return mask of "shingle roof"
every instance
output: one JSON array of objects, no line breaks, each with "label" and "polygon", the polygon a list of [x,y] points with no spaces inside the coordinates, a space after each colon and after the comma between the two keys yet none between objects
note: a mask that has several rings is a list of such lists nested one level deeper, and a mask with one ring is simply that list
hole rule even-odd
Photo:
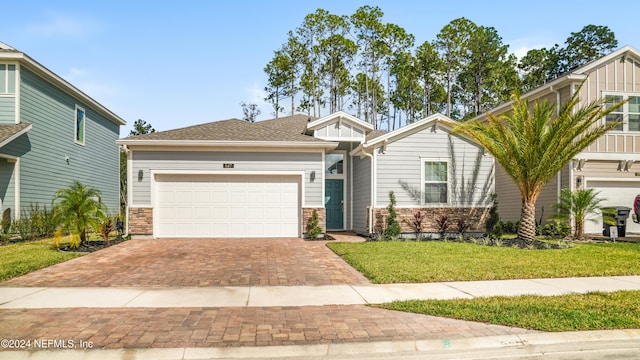
[{"label": "shingle roof", "polygon": [[4,124],[0,125],[0,145],[4,142],[25,129],[32,124],[25,122],[17,124]]},{"label": "shingle roof", "polygon": [[265,121],[251,123],[243,120],[233,119],[213,122],[176,129],[131,137],[126,139],[145,140],[168,140],[217,141],[269,141],[324,142],[324,141],[302,133],[302,129],[306,128],[306,117],[297,116],[287,117]]},{"label": "shingle roof", "polygon": [[292,132],[300,134],[304,134],[307,128],[307,124],[311,121],[315,120],[316,118],[305,115],[298,114],[298,115],[276,118],[278,119],[271,119],[258,122],[258,124],[269,127],[275,130],[283,131]]}]

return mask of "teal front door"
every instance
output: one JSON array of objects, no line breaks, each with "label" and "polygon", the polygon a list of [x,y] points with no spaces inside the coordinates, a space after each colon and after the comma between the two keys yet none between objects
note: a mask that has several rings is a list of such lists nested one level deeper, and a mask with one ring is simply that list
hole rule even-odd
[{"label": "teal front door", "polygon": [[326,228],[329,230],[344,230],[344,203],[343,199],[344,195],[343,190],[344,179],[325,179],[325,198],[326,220]]}]

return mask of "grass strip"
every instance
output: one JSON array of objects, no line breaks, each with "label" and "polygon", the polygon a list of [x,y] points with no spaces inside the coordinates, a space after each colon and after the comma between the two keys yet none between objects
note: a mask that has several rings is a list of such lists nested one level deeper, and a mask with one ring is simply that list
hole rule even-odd
[{"label": "grass strip", "polygon": [[557,296],[540,296],[530,295],[514,297],[496,297],[450,300],[422,300],[400,301],[374,306],[386,309],[500,325],[551,332],[622,329],[640,328],[640,291],[617,291],[612,293],[596,292]]}]

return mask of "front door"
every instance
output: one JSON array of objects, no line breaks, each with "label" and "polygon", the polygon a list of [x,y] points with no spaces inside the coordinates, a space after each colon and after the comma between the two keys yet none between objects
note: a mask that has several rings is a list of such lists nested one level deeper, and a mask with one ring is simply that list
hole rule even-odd
[{"label": "front door", "polygon": [[344,193],[343,187],[344,181],[343,179],[325,179],[325,197],[326,219],[326,228],[329,230],[344,230],[344,203],[343,199]]}]

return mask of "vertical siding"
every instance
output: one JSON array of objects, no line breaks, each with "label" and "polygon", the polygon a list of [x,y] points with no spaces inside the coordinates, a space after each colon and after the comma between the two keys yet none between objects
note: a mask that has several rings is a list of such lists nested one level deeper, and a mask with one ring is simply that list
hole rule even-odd
[{"label": "vertical siding", "polygon": [[405,137],[389,143],[385,152],[376,154],[376,207],[383,207],[388,205],[388,195],[390,191],[394,192],[399,207],[413,207],[421,205],[423,186],[421,182],[421,158],[425,158],[449,162],[449,206],[486,206],[491,194],[494,190],[493,167],[493,158],[489,156],[483,156],[482,149],[468,141],[456,136],[450,136],[446,130],[438,129],[435,133],[430,126]]},{"label": "vertical siding", "polygon": [[15,96],[0,96],[0,124],[15,124]]},{"label": "vertical siding", "polygon": [[356,157],[352,157],[353,165],[353,231],[360,234],[368,234],[367,227],[367,209],[371,204],[371,159],[367,157],[363,158]]},{"label": "vertical siding", "polygon": [[[132,151],[133,157],[131,190],[133,197],[132,201],[135,206],[151,205],[151,186],[150,171],[157,170],[196,171],[221,171],[228,170],[229,173],[245,171],[305,171],[304,185],[305,191],[304,205],[309,206],[323,206],[322,191],[322,180],[323,173],[321,152],[299,152],[295,153],[281,152],[267,152],[181,151],[137,151]],[[223,169],[223,163],[234,163],[234,169]],[[138,174],[142,170],[142,179]],[[314,171],[316,177],[311,178]]]},{"label": "vertical siding", "polygon": [[[111,212],[117,213],[119,209],[119,173],[118,148],[115,142],[119,136],[119,126],[109,121],[92,110],[88,104],[80,103],[23,67],[21,71],[21,120],[33,123],[32,130],[27,133],[23,139],[19,139],[6,146],[11,148],[10,155],[21,156],[21,202],[23,209],[28,208],[30,203],[38,203],[49,206],[53,195],[59,189],[68,186],[72,181],[77,180],[85,184],[95,187],[101,191],[103,201]],[[74,113],[76,103],[86,109],[85,132],[85,146],[74,144]],[[67,155],[70,162],[64,161]]]}]

